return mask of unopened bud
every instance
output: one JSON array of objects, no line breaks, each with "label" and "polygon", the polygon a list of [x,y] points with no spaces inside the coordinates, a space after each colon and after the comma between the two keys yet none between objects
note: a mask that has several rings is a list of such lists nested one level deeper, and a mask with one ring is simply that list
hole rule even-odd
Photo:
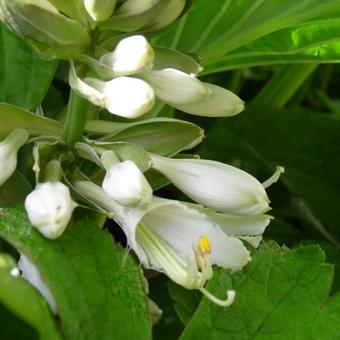
[{"label": "unopened bud", "polygon": [[77,204],[71,199],[70,192],[67,186],[60,182],[45,182],[37,186],[36,189],[27,196],[25,202],[25,206],[29,219],[33,226],[37,228],[44,236],[50,239],[55,239],[61,235],[67,226],[71,218],[73,211]]},{"label": "unopened bud", "polygon": [[112,199],[125,206],[133,206],[149,202],[152,197],[152,189],[143,174],[134,162],[128,160],[123,162],[112,165],[108,170],[102,184],[103,189]]},{"label": "unopened bud", "polygon": [[153,64],[154,57],[154,53],[152,48],[146,39],[141,35],[136,35],[124,39],[119,42],[117,46],[113,52],[104,54],[100,59],[100,62],[110,68],[116,76],[122,76],[134,74],[143,70],[152,68]]}]

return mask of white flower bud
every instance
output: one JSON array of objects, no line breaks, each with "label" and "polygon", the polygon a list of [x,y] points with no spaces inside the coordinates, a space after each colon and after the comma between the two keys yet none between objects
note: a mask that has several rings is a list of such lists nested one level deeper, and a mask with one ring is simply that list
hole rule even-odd
[{"label": "white flower bud", "polygon": [[131,36],[120,41],[114,51],[109,53],[104,54],[100,59],[100,63],[110,67],[116,76],[122,76],[134,74],[143,70],[152,68],[153,64],[154,56],[154,52],[151,46],[145,38],[141,35],[134,35],[136,36]]},{"label": "white flower bud", "polygon": [[129,16],[134,16],[139,14],[143,14],[145,12],[149,10],[159,2],[159,0],[125,0],[119,8],[116,13],[120,15]]},{"label": "white flower bud", "polygon": [[214,161],[195,159],[169,159],[162,157],[152,155],[153,167],[162,173],[176,186],[189,197],[195,201],[218,211],[239,215],[254,215],[263,213],[269,210],[269,200],[265,191],[261,183],[255,178],[244,171],[232,166]]},{"label": "white flower bud", "polygon": [[128,160],[123,162],[114,164],[109,168],[102,184],[103,189],[112,199],[125,206],[129,206],[142,205],[148,202],[152,197],[152,189],[143,174],[133,161]]},{"label": "white flower bud", "polygon": [[[129,77],[119,77],[107,82],[92,78],[87,78],[83,81],[93,88],[96,89],[99,95],[98,97],[101,101],[100,105],[112,113],[127,118],[135,118],[142,115],[151,109],[154,103],[154,92],[151,86],[143,80]],[[98,104],[97,99],[94,103]],[[88,99],[91,100],[92,96]]]},{"label": "white flower bud", "polygon": [[116,4],[116,0],[84,0],[84,5],[87,11],[92,18],[93,20],[98,22],[107,20],[113,13]]},{"label": "white flower bud", "polygon": [[17,164],[17,153],[20,147],[28,140],[29,136],[26,130],[18,129],[10,133],[5,140],[0,143],[0,186],[12,175],[16,168]]},{"label": "white flower bud", "polygon": [[37,186],[36,189],[27,196],[25,202],[25,206],[29,219],[33,226],[37,228],[44,236],[51,239],[55,239],[61,235],[70,221],[73,211],[77,204],[71,199],[70,192],[67,186],[60,182],[45,182]]}]

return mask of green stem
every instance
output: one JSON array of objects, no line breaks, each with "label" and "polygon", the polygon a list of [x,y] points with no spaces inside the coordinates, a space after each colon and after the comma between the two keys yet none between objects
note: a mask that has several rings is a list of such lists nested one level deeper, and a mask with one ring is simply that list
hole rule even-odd
[{"label": "green stem", "polygon": [[283,108],[286,104],[312,72],[315,70],[318,64],[309,63],[311,64],[300,64],[286,65],[281,67],[281,68],[264,87],[259,93],[256,97],[252,104],[258,106],[265,107],[271,109],[279,109]]},{"label": "green stem", "polygon": [[64,123],[63,140],[65,141],[66,145],[69,149],[72,149],[75,143],[81,139],[83,135],[87,112],[88,104],[87,100],[79,96],[71,89],[70,95],[67,113],[65,124]]}]

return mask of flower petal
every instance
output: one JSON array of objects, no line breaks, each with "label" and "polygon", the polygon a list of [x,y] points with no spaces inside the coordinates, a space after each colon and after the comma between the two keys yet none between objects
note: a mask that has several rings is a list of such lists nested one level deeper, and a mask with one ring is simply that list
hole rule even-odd
[{"label": "flower petal", "polygon": [[211,259],[212,263],[227,268],[238,270],[242,268],[249,260],[250,256],[248,251],[244,246],[242,242],[236,238],[227,236],[220,228],[207,218],[207,216],[194,209],[190,208],[181,202],[159,199],[165,203],[161,204],[146,213],[141,221],[151,230],[169,244],[183,259],[187,259],[189,253],[202,235],[207,236],[212,245]]}]

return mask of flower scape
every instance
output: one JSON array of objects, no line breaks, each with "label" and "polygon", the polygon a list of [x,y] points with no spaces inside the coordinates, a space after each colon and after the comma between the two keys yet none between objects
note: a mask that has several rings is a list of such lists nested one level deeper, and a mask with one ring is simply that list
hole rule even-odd
[{"label": "flower scape", "polygon": [[[202,68],[195,57],[183,52],[153,44],[152,34],[168,25],[186,12],[186,0],[160,1],[133,0],[117,1],[0,0],[0,17],[11,29],[21,36],[45,58],[67,60],[69,67],[68,79],[71,91],[67,112],[62,121],[64,128],[61,136],[50,132],[38,133],[27,124],[9,133],[0,144],[0,185],[16,171],[18,150],[26,144],[32,147],[36,187],[25,199],[25,207],[29,221],[44,237],[54,240],[62,235],[69,226],[74,210],[89,209],[116,222],[126,236],[128,249],[132,249],[142,267],[163,273],[183,288],[198,290],[214,303],[223,307],[230,306],[237,297],[237,291],[229,290],[225,296],[215,296],[206,289],[206,284],[213,276],[215,266],[237,271],[242,270],[252,258],[250,249],[258,247],[263,233],[270,222],[270,201],[266,192],[267,187],[278,180],[283,168],[278,167],[273,176],[262,183],[246,172],[234,166],[181,153],[194,147],[202,141],[203,131],[192,123],[170,118],[154,118],[166,104],[187,114],[209,117],[228,117],[242,113],[244,102],[230,90],[197,79]],[[58,308],[51,293],[29,258],[23,253],[19,265],[23,277],[37,287],[49,302],[52,310],[57,313]],[[197,136],[191,141],[175,137],[169,146],[158,134],[154,139],[152,125],[161,124],[165,131],[173,126],[196,128]],[[184,202],[160,197],[157,190],[171,182],[186,198]],[[134,137],[123,133],[137,127],[139,134]],[[162,186],[156,183],[155,174],[162,179]]]}]

